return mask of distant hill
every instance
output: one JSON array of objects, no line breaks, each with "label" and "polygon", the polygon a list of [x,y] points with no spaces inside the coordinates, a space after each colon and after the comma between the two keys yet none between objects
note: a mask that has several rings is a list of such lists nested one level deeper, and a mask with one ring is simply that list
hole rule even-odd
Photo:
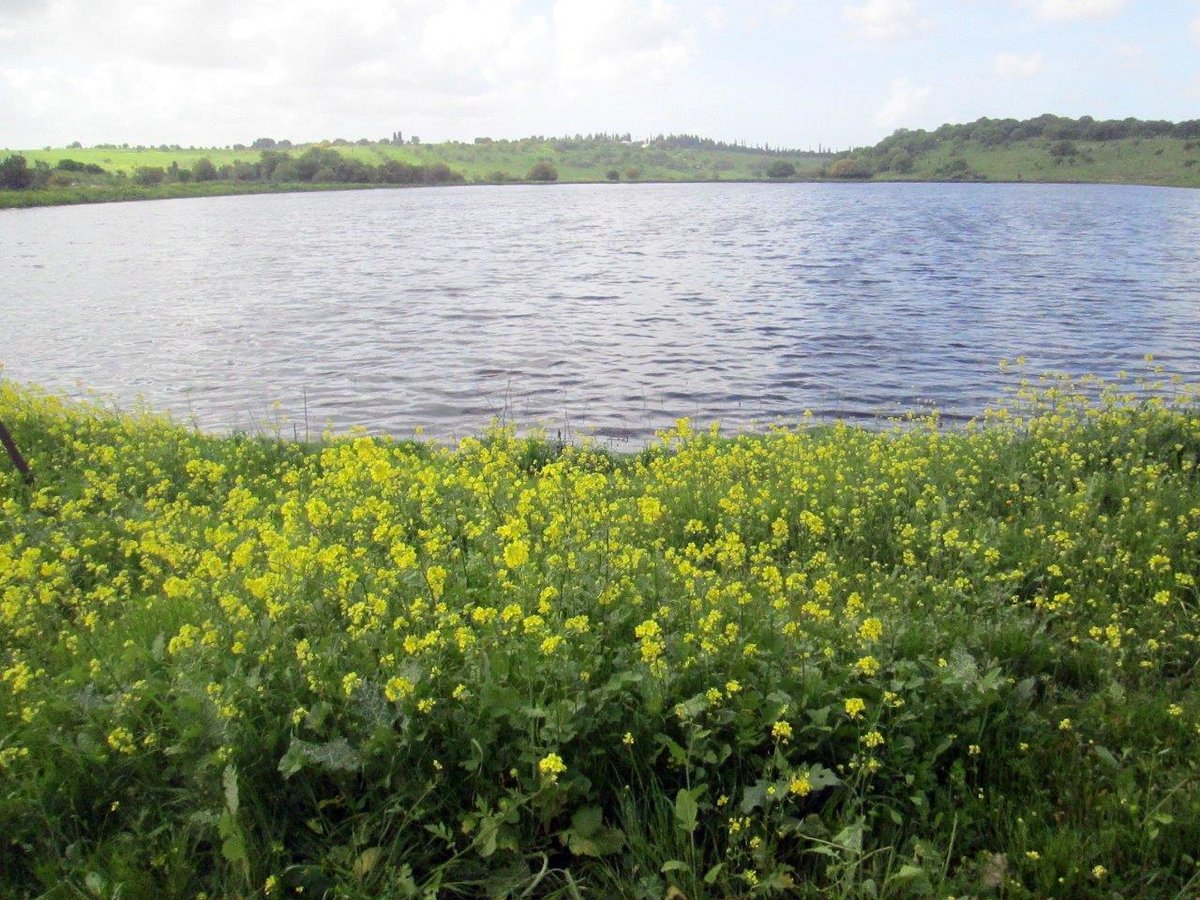
[{"label": "distant hill", "polygon": [[946,124],[933,131],[900,129],[874,146],[843,153],[820,170],[824,177],[843,179],[1127,183],[1200,187],[1200,119],[1176,123],[1129,118],[1122,120],[1073,119],[1046,114],[1029,120],[983,118],[968,124]]},{"label": "distant hill", "polygon": [[0,152],[0,207],[239,193],[426,184],[541,182],[629,182],[799,180],[1100,182],[1200,187],[1200,119],[1177,123],[1132,119],[1103,121],[1045,115],[1027,120],[983,118],[968,124],[944,125],[934,131],[901,129],[875,145],[836,154],[823,150],[792,150],[721,142],[692,135],[661,135],[637,141],[628,134],[602,134],[427,144],[397,133],[385,140],[337,140],[303,145],[267,138],[225,148],[107,145]]}]

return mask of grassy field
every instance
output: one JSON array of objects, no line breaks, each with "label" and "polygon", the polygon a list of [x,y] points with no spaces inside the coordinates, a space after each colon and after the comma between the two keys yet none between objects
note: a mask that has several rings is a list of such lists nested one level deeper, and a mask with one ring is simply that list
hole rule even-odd
[{"label": "grassy field", "polygon": [[1196,391],[1164,379],[1153,401],[1138,386],[1048,381],[1027,387],[968,429],[946,430],[933,418],[882,432],[842,426],[726,438],[684,422],[643,453],[626,457],[494,431],[450,448],[349,435],[315,445],[199,434],[148,413],[117,415],[0,382],[0,416],[34,466],[31,487],[0,461],[0,894],[57,897],[491,896],[1194,897],[1200,887],[1200,604],[1200,408]]},{"label": "grassy field", "polygon": [[[614,168],[623,180],[653,180],[762,179],[769,164],[779,159],[792,162],[798,171],[814,175],[829,156],[779,155],[762,152],[709,149],[643,147],[639,144],[604,141],[584,142],[527,139],[518,141],[477,144],[450,143],[397,146],[383,143],[365,145],[347,144],[333,147],[341,154],[373,164],[389,159],[422,166],[442,161],[471,180],[493,180],[497,172],[509,180],[522,180],[537,161],[548,160],[558,169],[560,181],[603,181]],[[130,173],[141,166],[168,167],[174,162],[187,169],[200,158],[208,158],[218,167],[238,161],[256,161],[261,154],[259,150],[205,149],[184,150],[134,149],[66,149],[17,150],[32,163],[42,160],[53,167],[62,158],[99,165],[108,171]],[[302,152],[308,145],[289,151]]]}]

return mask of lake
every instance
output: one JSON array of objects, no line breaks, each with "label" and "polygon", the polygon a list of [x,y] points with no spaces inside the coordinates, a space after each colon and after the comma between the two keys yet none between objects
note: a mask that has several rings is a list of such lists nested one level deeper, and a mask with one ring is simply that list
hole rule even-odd
[{"label": "lake", "polygon": [[685,184],[471,187],[223,197],[0,212],[0,359],[5,377],[75,396],[94,390],[126,409],[140,398],[204,428],[317,436],[325,426],[449,438],[478,432],[494,418],[576,437],[588,433],[635,445],[681,416],[737,429],[798,420],[806,410],[821,418],[869,420],[935,405],[951,418],[971,417],[1014,381],[997,363],[1023,354],[1028,372],[1143,373],[1148,352],[1170,372],[1200,377],[1200,191],[1121,186],[930,184]]}]

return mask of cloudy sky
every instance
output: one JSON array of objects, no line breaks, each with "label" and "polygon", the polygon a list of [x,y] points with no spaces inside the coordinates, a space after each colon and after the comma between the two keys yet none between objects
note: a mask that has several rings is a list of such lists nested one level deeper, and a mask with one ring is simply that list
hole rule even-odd
[{"label": "cloudy sky", "polygon": [[794,147],[872,143],[898,127],[929,127],[987,116],[1078,115],[1180,119],[1200,117],[1200,0],[441,0],[13,0],[0,0],[0,147],[31,147],[75,141],[222,145],[267,136],[296,140],[376,138],[398,130],[430,140],[604,131],[681,132]]}]

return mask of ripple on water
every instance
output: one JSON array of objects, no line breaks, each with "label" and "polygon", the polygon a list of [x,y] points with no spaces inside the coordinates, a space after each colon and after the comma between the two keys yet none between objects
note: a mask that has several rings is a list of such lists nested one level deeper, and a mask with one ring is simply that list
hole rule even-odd
[{"label": "ripple on water", "polygon": [[1001,358],[1027,355],[1031,368],[1108,375],[1141,369],[1145,352],[1185,377],[1200,373],[1200,192],[1128,187],[1000,185],[705,185],[410,190],[261,196],[17,211],[0,214],[0,316],[6,324],[5,375],[73,393],[79,381],[130,407],[138,395],[211,428],[292,428],[288,422],[409,434],[418,424],[440,438],[473,433],[495,418],[637,442],[683,415],[740,428],[815,415],[868,421],[937,404],[952,421],[974,414],[1013,381],[995,365]]}]

